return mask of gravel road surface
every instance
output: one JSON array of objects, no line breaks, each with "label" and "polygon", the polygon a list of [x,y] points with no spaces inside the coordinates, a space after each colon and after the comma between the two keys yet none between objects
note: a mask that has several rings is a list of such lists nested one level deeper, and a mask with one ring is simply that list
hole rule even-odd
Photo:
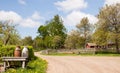
[{"label": "gravel road surface", "polygon": [[36,51],[35,55],[44,59],[47,60],[48,64],[48,68],[47,73],[120,73],[120,57],[100,57],[96,56],[90,57],[92,56],[88,57],[90,56],[47,56],[41,55],[37,52]]}]

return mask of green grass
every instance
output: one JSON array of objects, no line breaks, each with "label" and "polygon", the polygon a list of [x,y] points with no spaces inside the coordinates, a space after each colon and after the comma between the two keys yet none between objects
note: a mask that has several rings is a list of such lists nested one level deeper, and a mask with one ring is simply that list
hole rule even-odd
[{"label": "green grass", "polygon": [[54,54],[50,54],[48,55],[57,56],[77,56],[77,54],[73,54],[67,53],[52,53]]},{"label": "green grass", "polygon": [[46,73],[47,67],[47,62],[46,61],[39,58],[35,59],[37,60],[30,61],[25,69],[20,68],[14,69],[16,68],[9,69],[4,73]]},{"label": "green grass", "polygon": [[96,54],[96,56],[120,56],[120,54]]},{"label": "green grass", "polygon": [[62,53],[52,53],[54,54],[50,54],[48,55],[57,56],[120,56],[120,54],[109,54],[111,53],[107,54],[109,53],[105,54],[106,53],[102,54],[81,54],[77,55],[79,54],[74,54]]}]

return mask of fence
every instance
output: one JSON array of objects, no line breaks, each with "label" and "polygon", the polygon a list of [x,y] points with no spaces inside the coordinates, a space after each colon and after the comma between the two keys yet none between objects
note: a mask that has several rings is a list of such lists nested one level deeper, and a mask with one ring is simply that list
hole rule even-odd
[{"label": "fence", "polygon": [[53,49],[49,49],[41,51],[41,54],[50,54],[59,53],[72,54],[95,54],[96,50],[94,49],[61,49],[57,50]]},{"label": "fence", "polygon": [[58,49],[60,50],[53,49],[49,49],[41,51],[42,54],[50,54],[59,53],[72,54],[97,54],[100,53],[98,54],[107,53],[116,53],[116,49],[111,49],[113,48],[107,49],[106,49],[98,48],[100,49],[96,48],[98,49],[92,48],[88,49]]}]

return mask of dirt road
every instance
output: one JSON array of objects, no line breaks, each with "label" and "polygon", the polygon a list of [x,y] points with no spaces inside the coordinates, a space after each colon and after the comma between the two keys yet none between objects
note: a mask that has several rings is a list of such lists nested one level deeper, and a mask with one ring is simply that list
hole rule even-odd
[{"label": "dirt road", "polygon": [[40,53],[35,53],[35,55],[44,59],[47,60],[48,64],[48,68],[47,73],[120,73],[120,57],[91,57],[75,56],[45,56],[38,54]]}]

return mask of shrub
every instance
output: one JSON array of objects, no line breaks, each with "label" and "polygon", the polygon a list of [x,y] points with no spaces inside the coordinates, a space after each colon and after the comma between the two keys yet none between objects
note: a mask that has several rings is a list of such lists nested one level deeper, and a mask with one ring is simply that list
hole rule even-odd
[{"label": "shrub", "polygon": [[34,52],[33,51],[33,47],[32,46],[28,46],[29,55],[28,59],[31,60],[35,59]]},{"label": "shrub", "polygon": [[116,50],[114,49],[98,49],[100,50],[96,50],[96,54],[116,54]]},{"label": "shrub", "polygon": [[0,49],[0,54],[1,58],[3,56],[13,56],[14,50],[15,50],[15,46],[1,46]]}]

